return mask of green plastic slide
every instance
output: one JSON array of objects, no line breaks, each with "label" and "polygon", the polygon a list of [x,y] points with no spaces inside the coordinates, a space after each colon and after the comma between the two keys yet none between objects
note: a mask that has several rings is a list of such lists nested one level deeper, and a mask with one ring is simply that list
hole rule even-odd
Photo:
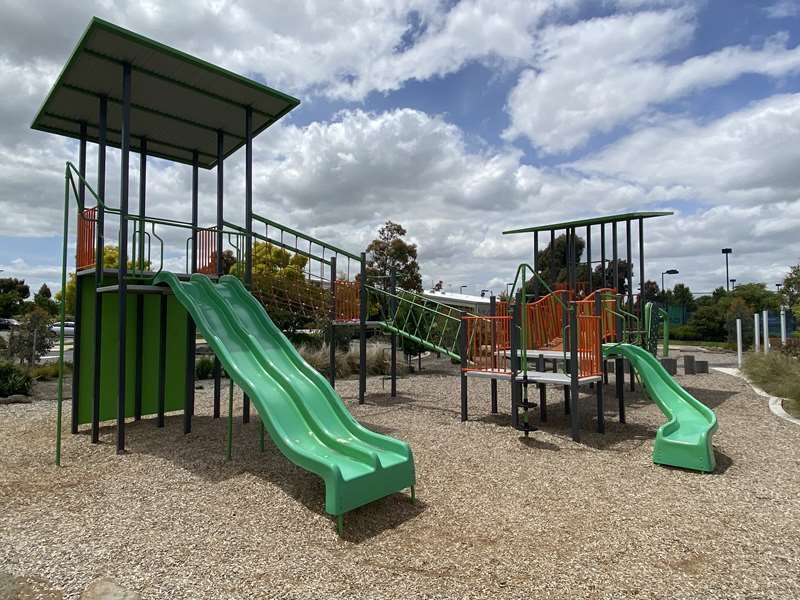
[{"label": "green plastic slide", "polygon": [[711,473],[715,468],[715,459],[712,444],[712,437],[717,428],[717,420],[713,411],[695,398],[679,385],[652,354],[645,349],[635,345],[621,343],[603,345],[603,352],[606,357],[622,356],[628,358],[640,377],[647,393],[669,420],[657,430],[653,459],[655,463]]},{"label": "green plastic slide", "polygon": [[251,399],[271,438],[284,455],[295,464],[321,477],[326,487],[325,511],[338,517],[354,508],[415,485],[415,468],[410,447],[404,442],[367,430],[354,419],[327,380],[304,360],[291,343],[274,324],[263,307],[234,276],[223,276],[217,285],[204,275],[194,274],[189,281],[180,281],[173,273],[161,272],[154,283],[167,284],[193,317],[197,327],[234,381]]}]

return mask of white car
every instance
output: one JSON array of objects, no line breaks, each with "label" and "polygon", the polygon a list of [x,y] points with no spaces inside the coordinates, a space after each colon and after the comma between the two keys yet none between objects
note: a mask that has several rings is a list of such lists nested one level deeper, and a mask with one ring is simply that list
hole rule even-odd
[{"label": "white car", "polygon": [[[74,332],[75,324],[74,322],[68,322],[64,321],[64,336],[74,336]],[[60,334],[60,323],[56,323],[50,326],[50,330],[56,334]]]}]

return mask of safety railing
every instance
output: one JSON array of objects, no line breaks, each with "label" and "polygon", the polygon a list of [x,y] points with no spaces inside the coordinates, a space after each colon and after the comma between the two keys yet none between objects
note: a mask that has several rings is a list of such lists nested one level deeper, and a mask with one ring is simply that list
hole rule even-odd
[{"label": "safety railing", "polygon": [[86,208],[78,212],[78,222],[76,256],[76,267],[78,270],[92,267],[95,265],[95,243],[97,206],[90,208]]},{"label": "safety railing", "polygon": [[602,317],[590,314],[578,314],[576,319],[577,323],[578,357],[579,377],[597,376],[602,374],[602,360],[601,335]]},{"label": "safety railing", "polygon": [[217,228],[199,228],[196,232],[195,238],[197,245],[196,258],[197,256],[197,266],[196,271],[205,274],[217,274],[216,263],[217,235]]},{"label": "safety railing", "polygon": [[602,339],[605,342],[611,342],[616,341],[616,322],[617,318],[616,311],[616,290],[612,288],[601,288],[596,290],[584,299],[577,302],[576,305],[580,315],[597,315],[597,298],[600,297],[600,308]]},{"label": "safety railing", "polygon": [[510,359],[508,353],[510,336],[511,316],[468,316],[463,319],[466,329],[466,364],[465,371],[478,371],[494,373],[507,373],[511,371]]},{"label": "safety railing", "polygon": [[380,318],[388,329],[435,352],[443,353],[453,358],[459,359],[459,339],[461,324],[461,311],[436,301],[428,299],[414,292],[399,289],[396,294],[373,286],[367,286],[369,307],[377,306]]},{"label": "safety railing", "polygon": [[339,321],[357,321],[360,317],[360,283],[356,281],[337,280],[335,287],[335,307],[336,319]]},{"label": "safety railing", "polygon": [[[526,307],[527,315],[526,323],[528,330],[528,349],[549,349],[561,346],[563,335],[563,320],[564,300],[567,296],[566,292],[557,291],[546,295],[534,302],[528,303]],[[564,299],[559,297],[563,295]]]}]

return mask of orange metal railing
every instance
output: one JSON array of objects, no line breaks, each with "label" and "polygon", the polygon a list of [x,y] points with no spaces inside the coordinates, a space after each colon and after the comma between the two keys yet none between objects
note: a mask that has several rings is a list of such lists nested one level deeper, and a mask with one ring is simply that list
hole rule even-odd
[{"label": "orange metal railing", "polygon": [[207,229],[198,229],[196,234],[197,246],[197,272],[209,275],[216,274],[216,257],[217,231],[212,228]]},{"label": "orange metal railing", "polygon": [[360,283],[355,281],[337,280],[335,289],[336,319],[339,321],[357,321],[360,317],[359,313],[360,301]]},{"label": "orange metal railing", "polygon": [[463,321],[466,325],[467,353],[467,366],[464,371],[480,371],[498,373],[510,373],[510,359],[508,355],[510,335],[511,317],[506,315],[500,316],[464,316]]},{"label": "orange metal railing", "polygon": [[78,230],[76,254],[76,268],[81,270],[95,265],[95,240],[97,207],[84,209],[84,210],[78,214]]},{"label": "orange metal railing", "polygon": [[527,305],[528,349],[545,349],[561,345],[562,337],[563,300],[561,296],[567,295],[562,292],[553,292]]},{"label": "orange metal railing", "polygon": [[601,353],[600,337],[601,317],[587,314],[582,314],[578,313],[577,317],[578,333],[578,353],[579,377],[597,376],[602,374]]},{"label": "orange metal railing", "polygon": [[602,340],[610,342],[616,341],[616,290],[612,288],[601,288],[596,290],[584,299],[576,303],[580,314],[597,316],[596,303],[597,294],[600,294],[601,310],[601,314]]}]

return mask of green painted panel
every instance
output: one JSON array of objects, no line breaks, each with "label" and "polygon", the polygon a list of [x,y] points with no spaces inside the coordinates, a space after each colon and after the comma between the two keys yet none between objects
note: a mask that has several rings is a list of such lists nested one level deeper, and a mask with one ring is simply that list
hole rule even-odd
[{"label": "green painted panel", "polygon": [[[186,343],[188,313],[174,297],[168,296],[165,411],[183,410],[186,386],[185,377],[187,361]],[[101,354],[101,380],[100,421],[116,419],[117,409],[119,334],[118,336],[119,295],[114,293],[104,293],[103,300]],[[156,295],[144,295],[144,307],[142,353],[142,416],[157,414],[160,328],[160,297]],[[93,276],[87,275],[83,282],[83,303],[80,317],[82,321],[81,366],[78,419],[79,424],[90,423],[93,391],[94,353],[95,288]],[[136,357],[136,295],[128,294],[127,306],[126,375],[126,417],[134,416]],[[103,283],[114,285],[113,277]]]},{"label": "green painted panel", "polygon": [[[186,389],[187,343],[186,343],[188,320],[188,314],[186,310],[174,296],[168,296],[167,323],[167,355],[168,359],[166,365],[166,393],[165,397],[166,411],[183,410]],[[154,375],[157,380],[157,370]]]},{"label": "green painted panel", "polygon": [[81,287],[82,293],[81,314],[76,316],[81,328],[80,367],[81,371],[79,381],[78,424],[91,423],[91,406],[93,390],[94,364],[95,308],[95,287],[94,274],[82,275]]}]

